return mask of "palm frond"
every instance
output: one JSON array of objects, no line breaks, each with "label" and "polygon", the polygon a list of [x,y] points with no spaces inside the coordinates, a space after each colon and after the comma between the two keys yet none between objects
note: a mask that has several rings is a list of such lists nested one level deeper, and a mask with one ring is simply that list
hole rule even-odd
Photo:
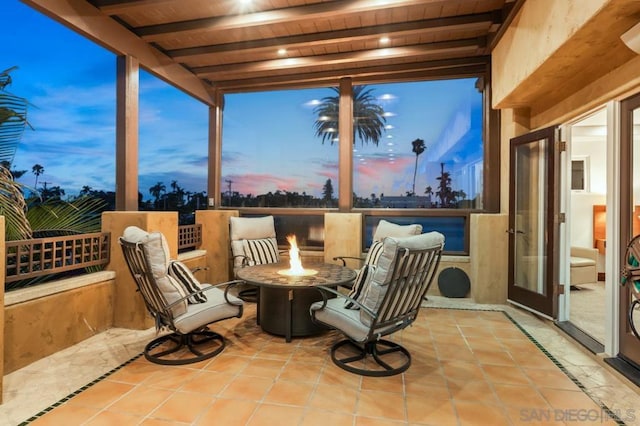
[{"label": "palm frond", "polygon": [[81,197],[71,202],[56,200],[48,201],[30,208],[27,212],[27,217],[33,229],[38,231],[41,234],[48,231],[54,231],[59,235],[65,233],[90,233],[99,231],[101,227],[100,220],[100,212],[104,210],[106,204],[102,199],[88,196]]},{"label": "palm frond", "polygon": [[32,235],[32,229],[26,215],[26,211],[27,207],[21,190],[22,185],[14,181],[13,177],[7,168],[0,166],[0,215],[5,216],[5,240],[11,240],[30,239]]},{"label": "palm frond", "polygon": [[18,145],[21,139],[26,126],[30,126],[27,120],[27,108],[29,104],[27,100],[5,91],[6,86],[11,85],[11,79],[10,72],[18,67],[13,67],[0,72],[0,161],[8,161],[11,165]]}]

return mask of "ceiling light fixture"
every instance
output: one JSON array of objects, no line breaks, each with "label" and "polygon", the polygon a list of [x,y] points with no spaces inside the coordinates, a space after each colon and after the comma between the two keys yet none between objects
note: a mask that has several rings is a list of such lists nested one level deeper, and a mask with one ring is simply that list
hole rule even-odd
[{"label": "ceiling light fixture", "polygon": [[286,54],[287,52],[287,50],[283,48],[279,48],[281,49],[278,49],[277,54],[278,52],[278,55],[282,56]]},{"label": "ceiling light fixture", "polygon": [[386,36],[384,36],[380,38],[379,41],[382,44],[388,44],[390,42],[390,38]]},{"label": "ceiling light fixture", "polygon": [[640,22],[620,36],[621,39],[625,45],[636,53],[640,55]]}]

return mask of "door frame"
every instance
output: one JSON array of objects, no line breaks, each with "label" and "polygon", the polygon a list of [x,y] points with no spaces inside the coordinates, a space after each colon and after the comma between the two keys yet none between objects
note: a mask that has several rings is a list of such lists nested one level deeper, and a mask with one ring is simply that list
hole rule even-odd
[{"label": "door frame", "polygon": [[[632,223],[629,219],[629,213],[633,205],[633,119],[632,114],[634,110],[640,109],[640,94],[636,94],[625,99],[620,102],[620,121],[619,165],[620,209],[618,218],[619,222],[619,238],[618,245],[619,253],[617,264],[620,271],[625,261],[624,256],[626,246],[633,234]],[[618,334],[619,341],[618,356],[637,365],[640,365],[640,344],[634,336],[630,335],[626,317],[630,300],[629,287],[619,285],[619,275],[616,282],[616,287],[619,291]]]},{"label": "door frame", "polygon": [[[509,204],[509,234],[508,301],[514,304],[553,320],[558,316],[559,294],[564,293],[564,288],[560,286],[559,277],[560,249],[560,197],[561,191],[559,181],[561,177],[560,170],[560,158],[559,127],[554,125],[549,127],[534,131],[512,138],[510,142]],[[515,162],[516,147],[529,143],[539,141],[544,139],[548,140],[546,155],[547,166],[545,195],[546,205],[544,223],[546,230],[546,240],[544,244],[544,251],[546,255],[546,271],[543,284],[545,291],[545,295],[515,285],[515,251],[516,237],[519,235],[515,225],[516,194],[515,193],[517,168]]]}]

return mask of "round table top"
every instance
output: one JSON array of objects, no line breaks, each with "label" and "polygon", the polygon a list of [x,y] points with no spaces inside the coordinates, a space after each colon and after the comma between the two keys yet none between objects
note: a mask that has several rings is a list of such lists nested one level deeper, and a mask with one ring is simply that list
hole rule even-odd
[{"label": "round table top", "polygon": [[278,263],[249,266],[239,269],[237,273],[238,278],[243,280],[250,284],[268,287],[311,287],[317,285],[335,286],[348,283],[355,279],[356,274],[353,270],[341,265],[325,263],[313,263],[303,264],[304,269],[308,270],[312,269],[318,272],[313,275],[302,275],[298,276],[282,274],[278,271],[289,270],[289,265],[288,261]]}]

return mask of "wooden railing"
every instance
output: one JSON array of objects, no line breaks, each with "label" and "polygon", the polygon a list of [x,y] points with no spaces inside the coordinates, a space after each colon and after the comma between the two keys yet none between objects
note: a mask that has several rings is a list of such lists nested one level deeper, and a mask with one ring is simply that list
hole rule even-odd
[{"label": "wooden railing", "polygon": [[200,246],[202,242],[202,224],[193,224],[191,225],[182,225],[178,227],[178,251],[182,252],[188,249],[194,249]]},{"label": "wooden railing", "polygon": [[108,263],[110,256],[110,233],[91,233],[87,234],[13,241],[5,242],[6,252],[6,273],[5,282],[13,282],[34,277],[75,270]]}]

